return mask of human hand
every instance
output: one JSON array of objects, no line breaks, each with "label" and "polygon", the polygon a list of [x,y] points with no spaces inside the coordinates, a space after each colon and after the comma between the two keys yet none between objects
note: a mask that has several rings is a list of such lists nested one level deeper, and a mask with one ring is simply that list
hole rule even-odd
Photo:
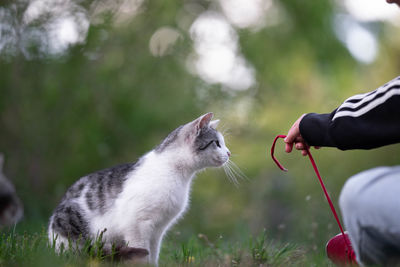
[{"label": "human hand", "polygon": [[[303,114],[300,118],[296,120],[296,121],[292,126],[288,133],[286,138],[284,140],[285,144],[286,143],[285,147],[285,151],[289,154],[292,150],[294,145],[297,150],[300,150],[302,155],[305,156],[308,154],[307,151],[309,147],[308,145],[301,135],[299,127],[299,125],[301,121],[306,114]],[[320,147],[314,147],[318,149]]]}]

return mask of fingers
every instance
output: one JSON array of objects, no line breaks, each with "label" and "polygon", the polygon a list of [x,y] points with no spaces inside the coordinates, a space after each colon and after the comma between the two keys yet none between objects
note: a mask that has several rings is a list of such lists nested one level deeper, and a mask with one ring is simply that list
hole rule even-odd
[{"label": "fingers", "polygon": [[298,128],[298,125],[296,125],[296,122],[289,131],[286,138],[283,140],[287,143],[292,144],[296,138],[300,136],[300,132]]},{"label": "fingers", "polygon": [[292,143],[286,143],[285,146],[285,150],[288,154],[289,153],[292,151],[293,147],[293,143],[294,145],[293,141]]},{"label": "fingers", "polygon": [[[289,153],[292,151],[294,145],[296,150],[300,150],[302,155],[304,156],[308,155],[307,149],[311,148],[304,142],[295,142],[291,144],[287,144],[287,142],[285,146],[285,150],[288,154]],[[314,148],[318,149],[321,147],[316,147]]]},{"label": "fingers", "polygon": [[[289,131],[288,130],[287,136],[284,140],[285,144],[285,150],[288,154],[289,153],[293,150],[294,145],[295,149],[300,151],[303,156],[309,155],[308,154],[307,150],[311,147],[308,146],[306,142],[301,135],[299,127],[301,121],[305,115],[306,114],[301,115],[292,126]],[[315,149],[319,149],[321,147],[317,146],[316,145]]]},{"label": "fingers", "polygon": [[288,132],[287,136],[284,141],[290,144],[294,142],[296,138],[301,137],[299,128],[299,124],[302,117],[300,117],[292,126]]},{"label": "fingers", "polygon": [[[292,126],[288,132],[287,136],[284,140],[285,144],[286,143],[285,147],[285,151],[289,154],[292,150],[293,146],[294,143],[301,142],[302,138],[300,132],[299,125],[301,120],[304,116],[303,114]],[[298,139],[301,138],[301,140]]]},{"label": "fingers", "polygon": [[302,140],[295,143],[295,146],[296,150],[300,150],[302,155],[305,156],[309,153],[306,151],[310,148],[309,147],[305,142],[306,141]]},{"label": "fingers", "polygon": [[292,150],[294,144],[297,138],[301,137],[300,133],[298,129],[298,125],[297,127],[295,123],[289,131],[286,138],[284,140],[285,144],[286,143],[285,147],[285,151],[288,153],[290,153]]},{"label": "fingers", "polygon": [[299,141],[296,143],[295,144],[295,148],[298,150],[306,150],[304,149],[308,148],[308,146],[305,142]]},{"label": "fingers", "polygon": [[307,149],[309,149],[309,147],[304,140],[300,137],[301,138],[296,138],[296,140],[292,143],[286,143],[285,146],[285,150],[288,154],[289,153],[293,150],[293,146],[294,146],[296,150],[301,150],[302,154],[303,155],[307,155]]},{"label": "fingers", "polygon": [[296,137],[296,136],[293,135],[289,135],[290,131],[289,131],[288,135],[284,140],[285,144],[286,143],[285,147],[285,151],[288,153],[290,153],[292,151],[294,143],[294,141]]},{"label": "fingers", "polygon": [[[304,141],[302,142],[295,143],[295,146],[296,150],[300,150],[302,155],[304,156],[308,155],[308,150],[310,149],[310,145],[309,147]],[[316,149],[320,149],[322,147],[317,146],[313,147]]]}]

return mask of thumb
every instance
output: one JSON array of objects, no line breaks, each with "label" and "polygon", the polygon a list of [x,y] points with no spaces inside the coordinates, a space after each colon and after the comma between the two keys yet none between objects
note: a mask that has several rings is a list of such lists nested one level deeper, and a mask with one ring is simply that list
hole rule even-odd
[{"label": "thumb", "polygon": [[289,131],[286,138],[284,139],[285,145],[285,151],[288,153],[290,153],[292,150],[294,143],[295,140],[298,135],[293,127],[289,130]]},{"label": "thumb", "polygon": [[287,136],[284,140],[285,144],[286,142],[286,146],[285,148],[286,152],[290,152],[292,149],[294,141],[295,143],[296,138],[301,136],[299,126],[300,122],[305,115],[304,113],[300,118],[296,120],[296,121],[292,126],[288,132]]},{"label": "thumb", "polygon": [[291,129],[289,131],[286,138],[285,137],[284,142],[288,144],[292,144],[295,140],[300,134],[300,132],[296,129],[296,125],[293,125]]}]

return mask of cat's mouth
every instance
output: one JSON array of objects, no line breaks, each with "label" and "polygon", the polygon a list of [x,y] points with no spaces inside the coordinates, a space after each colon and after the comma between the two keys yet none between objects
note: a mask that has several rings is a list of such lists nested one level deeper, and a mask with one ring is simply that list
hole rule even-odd
[{"label": "cat's mouth", "polygon": [[218,158],[214,159],[214,161],[217,167],[220,167],[227,163],[229,159],[229,157],[225,157],[223,158]]}]

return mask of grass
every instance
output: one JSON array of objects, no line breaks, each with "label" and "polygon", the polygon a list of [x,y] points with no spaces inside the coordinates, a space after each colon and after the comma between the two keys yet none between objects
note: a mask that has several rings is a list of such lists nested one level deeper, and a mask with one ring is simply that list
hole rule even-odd
[{"label": "grass", "polygon": [[[324,255],[318,255],[310,253],[295,244],[280,244],[268,239],[267,235],[264,231],[259,236],[253,237],[252,236],[241,242],[233,242],[226,241],[222,238],[218,238],[215,242],[211,242],[205,235],[201,234],[192,237],[186,242],[182,243],[177,241],[171,236],[167,237],[163,245],[159,263],[160,266],[333,266],[326,260]],[[4,233],[0,236],[0,266],[63,266],[67,267],[72,266],[88,266],[92,267],[109,266],[132,266],[127,263],[115,262],[111,259],[103,257],[90,252],[86,249],[80,251],[68,250],[58,254],[55,251],[48,243],[47,234],[44,232],[31,234],[26,233],[22,234],[18,234],[14,232]],[[101,242],[96,241],[94,247],[101,246]]]},{"label": "grass", "polygon": [[273,243],[268,243],[265,233],[257,237],[252,237],[243,243],[236,243],[232,244],[222,240],[218,240],[215,244],[210,242],[207,237],[201,234],[196,237],[191,238],[186,244],[181,244],[180,250],[178,246],[171,246],[171,251],[167,251],[170,246],[164,248],[163,258],[161,262],[165,263],[169,266],[183,265],[198,266],[288,266],[291,264],[300,264],[304,258],[304,251],[291,244],[278,245]]}]

